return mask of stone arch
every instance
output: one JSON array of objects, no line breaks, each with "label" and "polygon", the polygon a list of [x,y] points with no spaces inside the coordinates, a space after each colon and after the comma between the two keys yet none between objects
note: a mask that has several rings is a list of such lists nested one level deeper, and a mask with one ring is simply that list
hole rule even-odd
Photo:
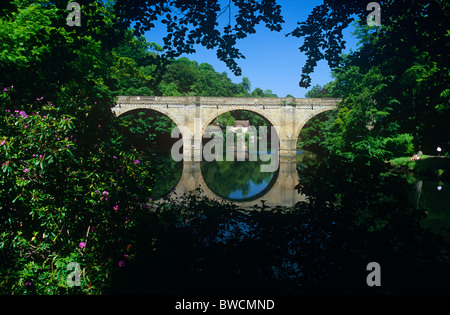
[{"label": "stone arch", "polygon": [[192,135],[192,130],[187,131],[187,136],[184,132],[186,131],[183,127],[185,122],[180,120],[180,115],[176,115],[179,114],[171,108],[170,109],[165,106],[144,106],[138,107],[131,105],[123,105],[119,107],[115,106],[112,110],[118,118],[119,117],[128,113],[134,112],[145,111],[154,111],[158,113],[162,114],[168,117],[173,121],[175,125],[179,130],[185,146],[191,137]]},{"label": "stone arch", "polygon": [[118,117],[135,112],[148,111],[154,111],[164,115],[168,117],[174,122],[176,126],[179,126],[184,125],[180,122],[176,120],[178,120],[176,116],[172,115],[171,111],[165,110],[152,106],[152,107],[125,108],[121,110],[113,110],[117,117]]},{"label": "stone arch", "polygon": [[279,134],[279,130],[277,130],[278,127],[273,119],[267,115],[267,113],[259,108],[253,108],[246,106],[235,106],[231,107],[219,108],[212,112],[206,112],[205,110],[206,114],[205,117],[201,117],[202,119],[202,126],[201,130],[202,134],[203,135],[207,127],[214,119],[223,114],[228,112],[235,111],[249,111],[255,113],[259,115],[265,119],[273,126],[276,128],[277,134]]},{"label": "stone arch", "polygon": [[303,115],[303,119],[302,119],[300,124],[296,124],[294,132],[294,134],[296,141],[297,141],[301,131],[308,122],[313,118],[325,112],[331,111],[334,109],[328,108],[321,108],[318,110],[316,110],[309,112],[305,115]]}]

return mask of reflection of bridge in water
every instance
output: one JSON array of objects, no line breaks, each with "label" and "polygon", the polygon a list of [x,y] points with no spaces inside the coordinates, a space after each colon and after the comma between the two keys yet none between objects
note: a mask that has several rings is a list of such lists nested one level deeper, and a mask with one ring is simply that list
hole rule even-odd
[{"label": "reflection of bridge in water", "polygon": [[[265,200],[265,205],[270,206],[280,206],[289,207],[294,206],[296,202],[305,200],[305,197],[297,192],[295,188],[299,181],[296,165],[296,158],[280,158],[280,160],[278,172],[274,173],[274,178],[265,190],[254,199],[250,200],[236,201],[231,201],[241,208],[250,208],[256,204],[261,205],[261,200]],[[183,171],[174,193],[175,197],[181,197],[183,194],[191,192],[200,187],[204,195],[212,199],[219,200],[229,200],[215,194],[207,185],[203,178],[199,161],[183,161]]]}]

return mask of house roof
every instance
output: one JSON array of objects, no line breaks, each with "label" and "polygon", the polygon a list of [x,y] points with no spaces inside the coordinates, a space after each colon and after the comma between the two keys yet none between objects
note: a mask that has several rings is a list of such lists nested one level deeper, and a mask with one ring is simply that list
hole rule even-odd
[{"label": "house roof", "polygon": [[235,126],[238,127],[248,127],[249,125],[249,120],[235,120]]}]

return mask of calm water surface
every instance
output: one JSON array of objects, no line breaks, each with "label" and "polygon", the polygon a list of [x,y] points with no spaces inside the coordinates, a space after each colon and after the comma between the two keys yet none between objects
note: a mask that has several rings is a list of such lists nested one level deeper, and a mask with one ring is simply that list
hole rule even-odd
[{"label": "calm water surface", "polygon": [[[204,161],[200,162],[201,174],[205,183],[212,192],[221,198],[237,202],[261,199],[267,194],[279,179],[278,170],[274,172],[261,172],[261,164],[269,162],[256,161],[214,161],[210,162]],[[416,207],[427,209],[427,217],[423,224],[438,230],[450,226],[450,181],[445,181],[421,178],[417,176],[409,176],[407,181],[411,183],[410,196]],[[155,200],[169,194],[179,181],[183,172],[183,162],[173,162],[169,155],[160,157],[160,172],[155,176],[156,184],[152,196]],[[296,168],[300,169],[315,161],[317,157],[314,153],[306,151],[297,151]],[[294,179],[298,182],[298,173]]]}]

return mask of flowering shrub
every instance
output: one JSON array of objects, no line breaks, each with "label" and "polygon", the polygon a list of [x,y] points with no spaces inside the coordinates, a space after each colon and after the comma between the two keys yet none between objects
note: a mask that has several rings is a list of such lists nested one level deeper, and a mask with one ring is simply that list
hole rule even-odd
[{"label": "flowering shrub", "polygon": [[[146,180],[151,177],[146,167],[148,163],[133,149],[120,150],[122,143],[115,133],[113,123],[103,122],[101,128],[96,121],[97,132],[93,132],[93,123],[82,119],[101,105],[87,99],[80,100],[74,99],[70,105],[56,107],[38,97],[38,105],[18,106],[9,101],[10,87],[0,91],[0,259],[2,266],[0,273],[0,294],[48,294],[67,293],[100,294],[111,280],[111,274],[115,268],[126,267],[127,261],[134,258],[133,229],[140,216],[145,213],[149,190],[144,190]],[[71,271],[66,268],[70,262],[77,262],[81,267],[80,286],[71,287],[71,283],[67,279]],[[72,116],[64,108],[78,108]]]}]

